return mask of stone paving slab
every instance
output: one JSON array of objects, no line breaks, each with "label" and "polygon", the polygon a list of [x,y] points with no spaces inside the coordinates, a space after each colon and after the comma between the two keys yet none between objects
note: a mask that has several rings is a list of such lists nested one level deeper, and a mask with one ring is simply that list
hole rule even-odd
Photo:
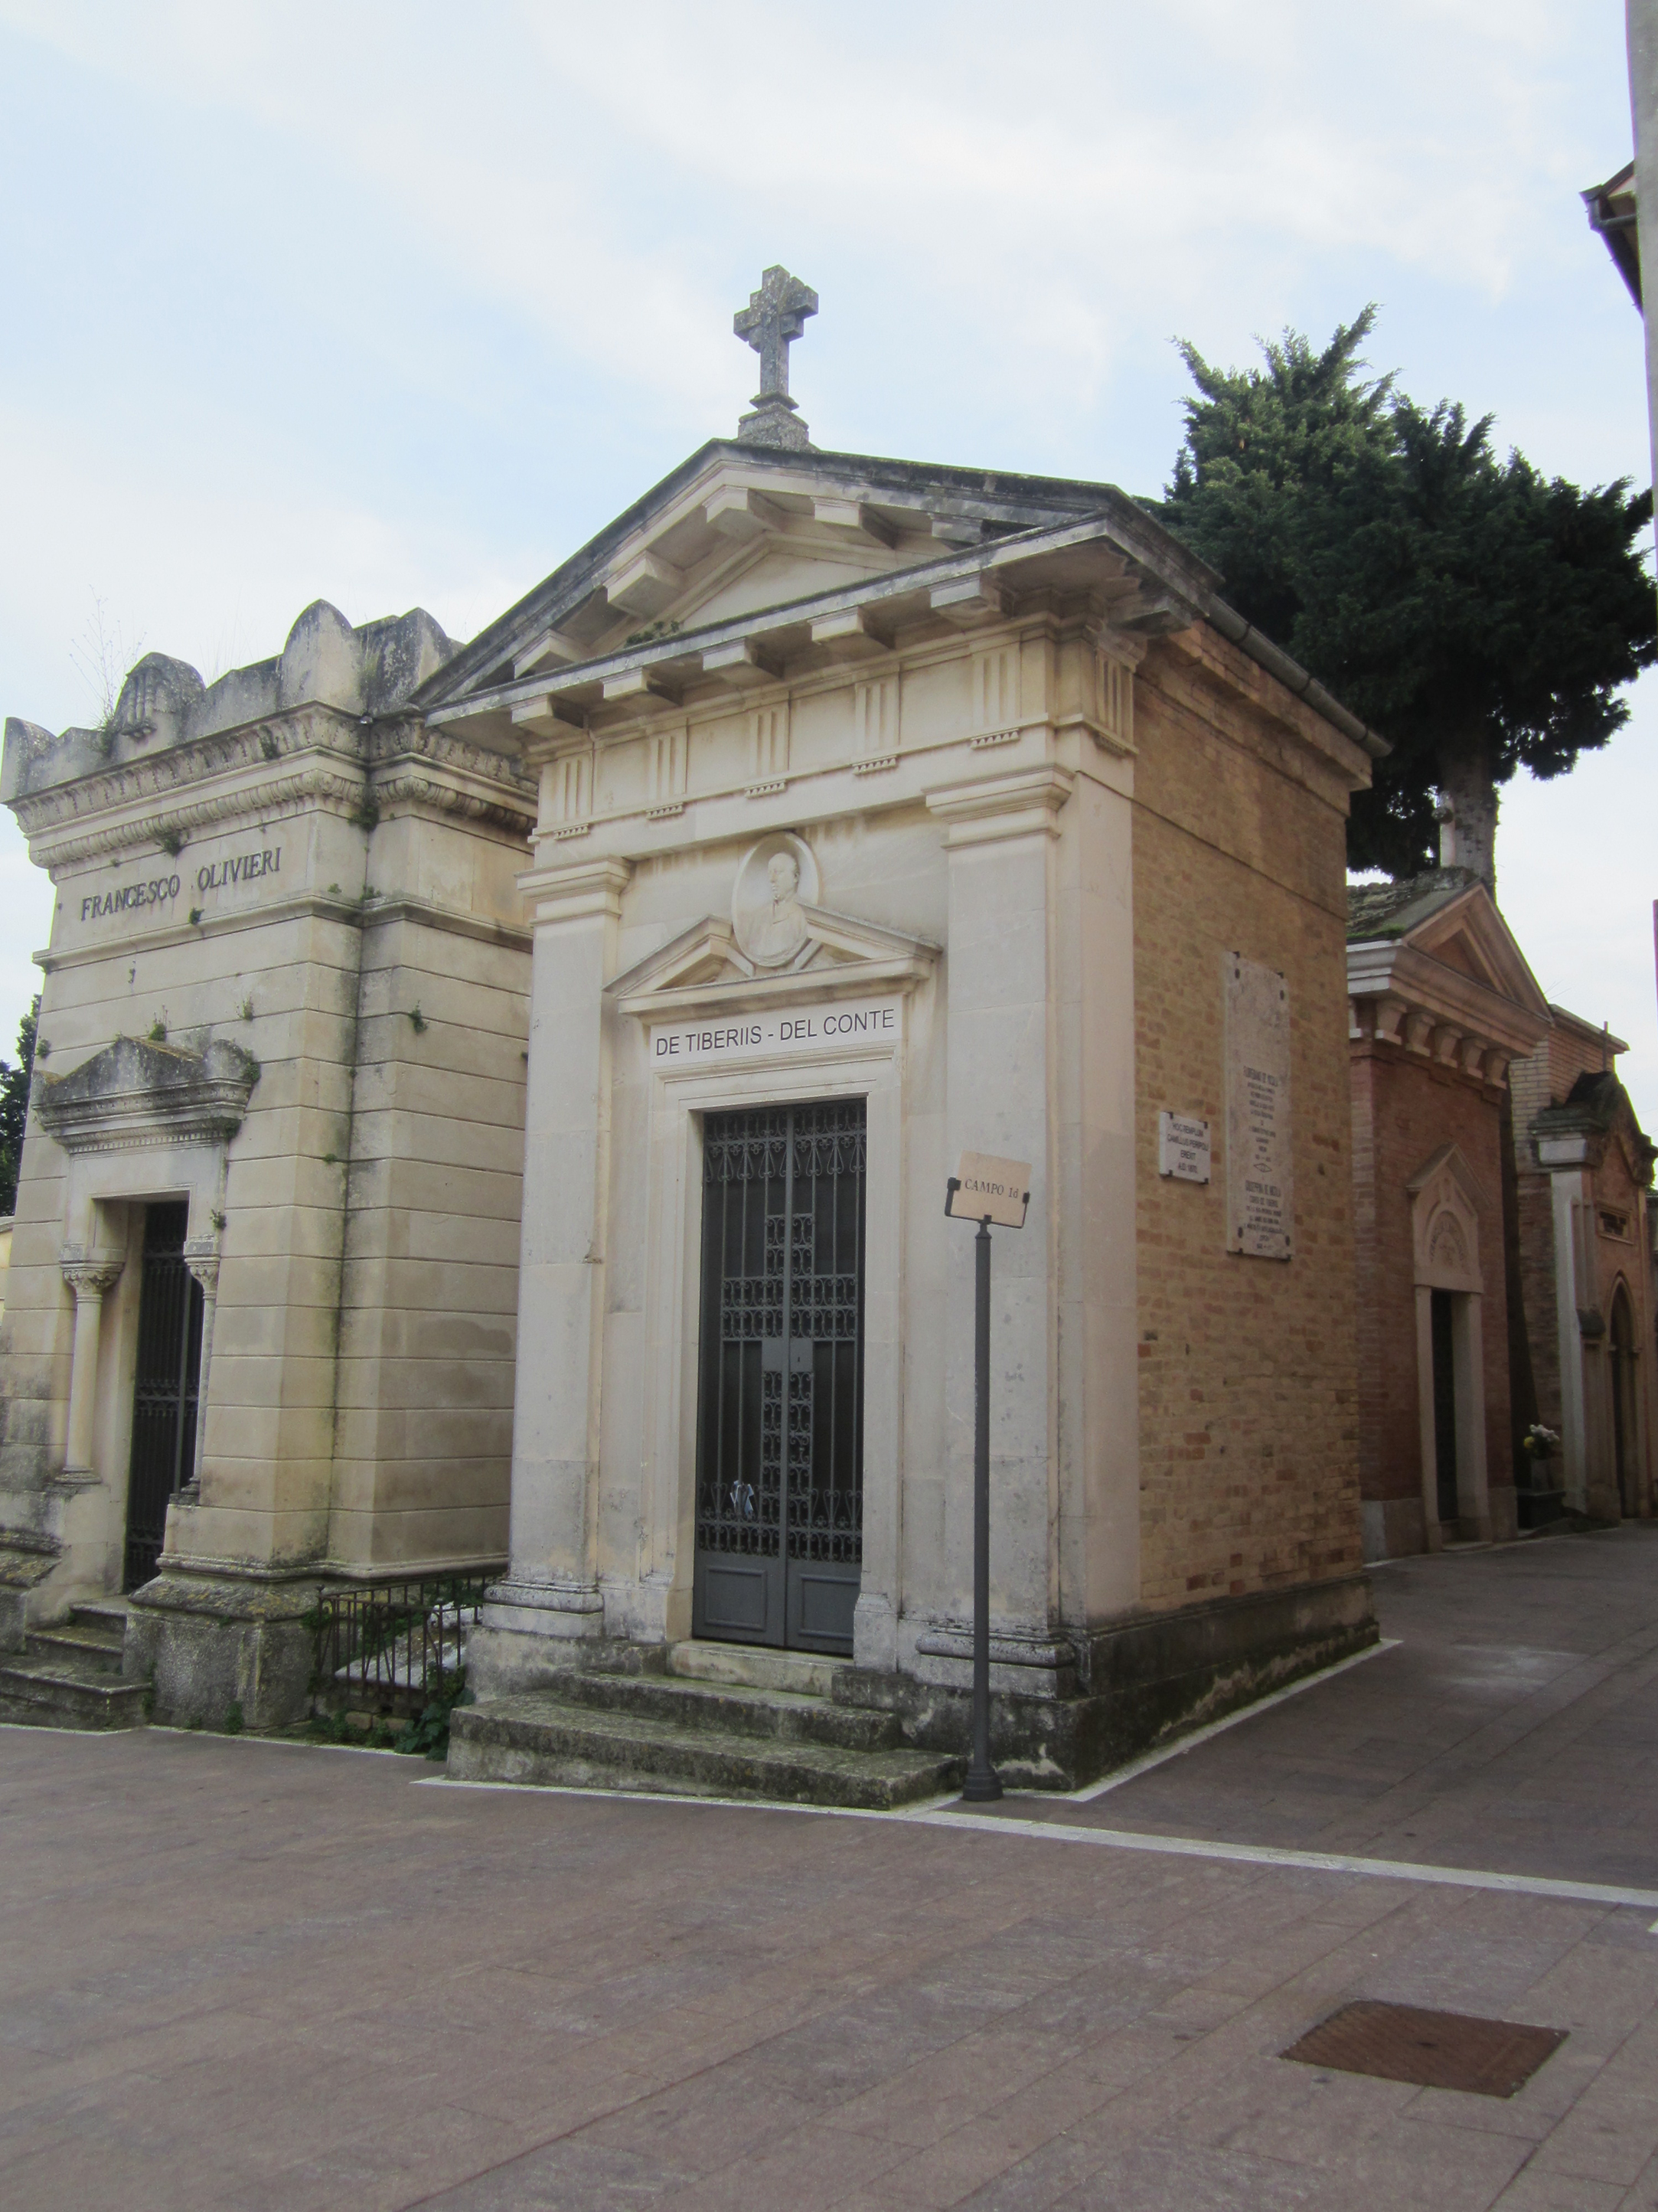
[{"label": "stone paving slab", "polygon": [[[0,1729],[0,2194],[28,2207],[523,2208],[1014,2212],[1278,2212],[1278,2208],[1594,2212],[1658,2208],[1658,1941],[1650,1911],[1578,1899],[1153,1853],[909,1819],[448,1785],[407,1758],[156,1731],[99,1738]],[[1307,1690],[1096,1800],[1055,1805],[1011,1799],[1012,1815],[1303,1848],[1424,1857],[1658,1889],[1658,1822],[1642,1823],[1655,1764],[1642,1638],[1658,1629],[1658,1531],[1424,1561],[1377,1576],[1385,1626],[1400,1648]],[[1563,2027],[1569,2039],[1512,2100],[1324,2073],[1280,2057],[1309,2027],[1361,1996]],[[1358,1793],[1307,1787],[1333,1759]]]}]

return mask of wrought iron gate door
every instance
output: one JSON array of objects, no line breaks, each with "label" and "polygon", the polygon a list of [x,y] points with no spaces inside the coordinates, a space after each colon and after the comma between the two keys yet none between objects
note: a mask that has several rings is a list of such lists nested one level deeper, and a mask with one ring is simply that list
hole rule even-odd
[{"label": "wrought iron gate door", "polygon": [[167,1504],[193,1472],[203,1318],[203,1292],[187,1268],[183,1252],[188,1225],[188,1204],[181,1201],[152,1204],[146,1209],[128,1492],[124,1589],[131,1590],[153,1577],[162,1546]]},{"label": "wrought iron gate door", "polygon": [[862,1100],[706,1116],[694,1633],[848,1655],[861,1569],[864,1249],[866,1107]]}]

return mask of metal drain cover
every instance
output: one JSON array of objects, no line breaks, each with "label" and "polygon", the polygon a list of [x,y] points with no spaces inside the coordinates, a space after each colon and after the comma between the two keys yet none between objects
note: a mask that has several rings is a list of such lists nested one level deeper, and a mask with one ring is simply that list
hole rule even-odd
[{"label": "metal drain cover", "polygon": [[1345,2005],[1280,2055],[1301,2063],[1382,2079],[1499,2097],[1513,2096],[1566,2038],[1563,2031],[1363,1999]]}]

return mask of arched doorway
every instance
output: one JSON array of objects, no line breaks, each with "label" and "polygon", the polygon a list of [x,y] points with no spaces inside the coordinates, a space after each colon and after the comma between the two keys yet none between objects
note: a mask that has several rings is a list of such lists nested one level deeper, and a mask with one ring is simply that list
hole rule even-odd
[{"label": "arched doorway", "polygon": [[1619,1282],[1612,1302],[1607,1339],[1614,1468],[1621,1515],[1628,1518],[1638,1512],[1638,1436],[1636,1393],[1635,1337],[1633,1311],[1625,1285]]}]

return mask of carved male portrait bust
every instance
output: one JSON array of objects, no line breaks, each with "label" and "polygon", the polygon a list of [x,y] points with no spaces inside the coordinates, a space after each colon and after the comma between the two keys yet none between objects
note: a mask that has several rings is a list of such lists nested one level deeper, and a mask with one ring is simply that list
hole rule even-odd
[{"label": "carved male portrait bust", "polygon": [[[750,851],[739,869],[733,896],[732,919],[734,933],[744,953],[758,967],[774,968],[787,964],[799,954],[810,934],[805,907],[816,903],[816,871],[809,851],[795,838],[773,839]],[[803,881],[803,854],[809,879]]]}]

